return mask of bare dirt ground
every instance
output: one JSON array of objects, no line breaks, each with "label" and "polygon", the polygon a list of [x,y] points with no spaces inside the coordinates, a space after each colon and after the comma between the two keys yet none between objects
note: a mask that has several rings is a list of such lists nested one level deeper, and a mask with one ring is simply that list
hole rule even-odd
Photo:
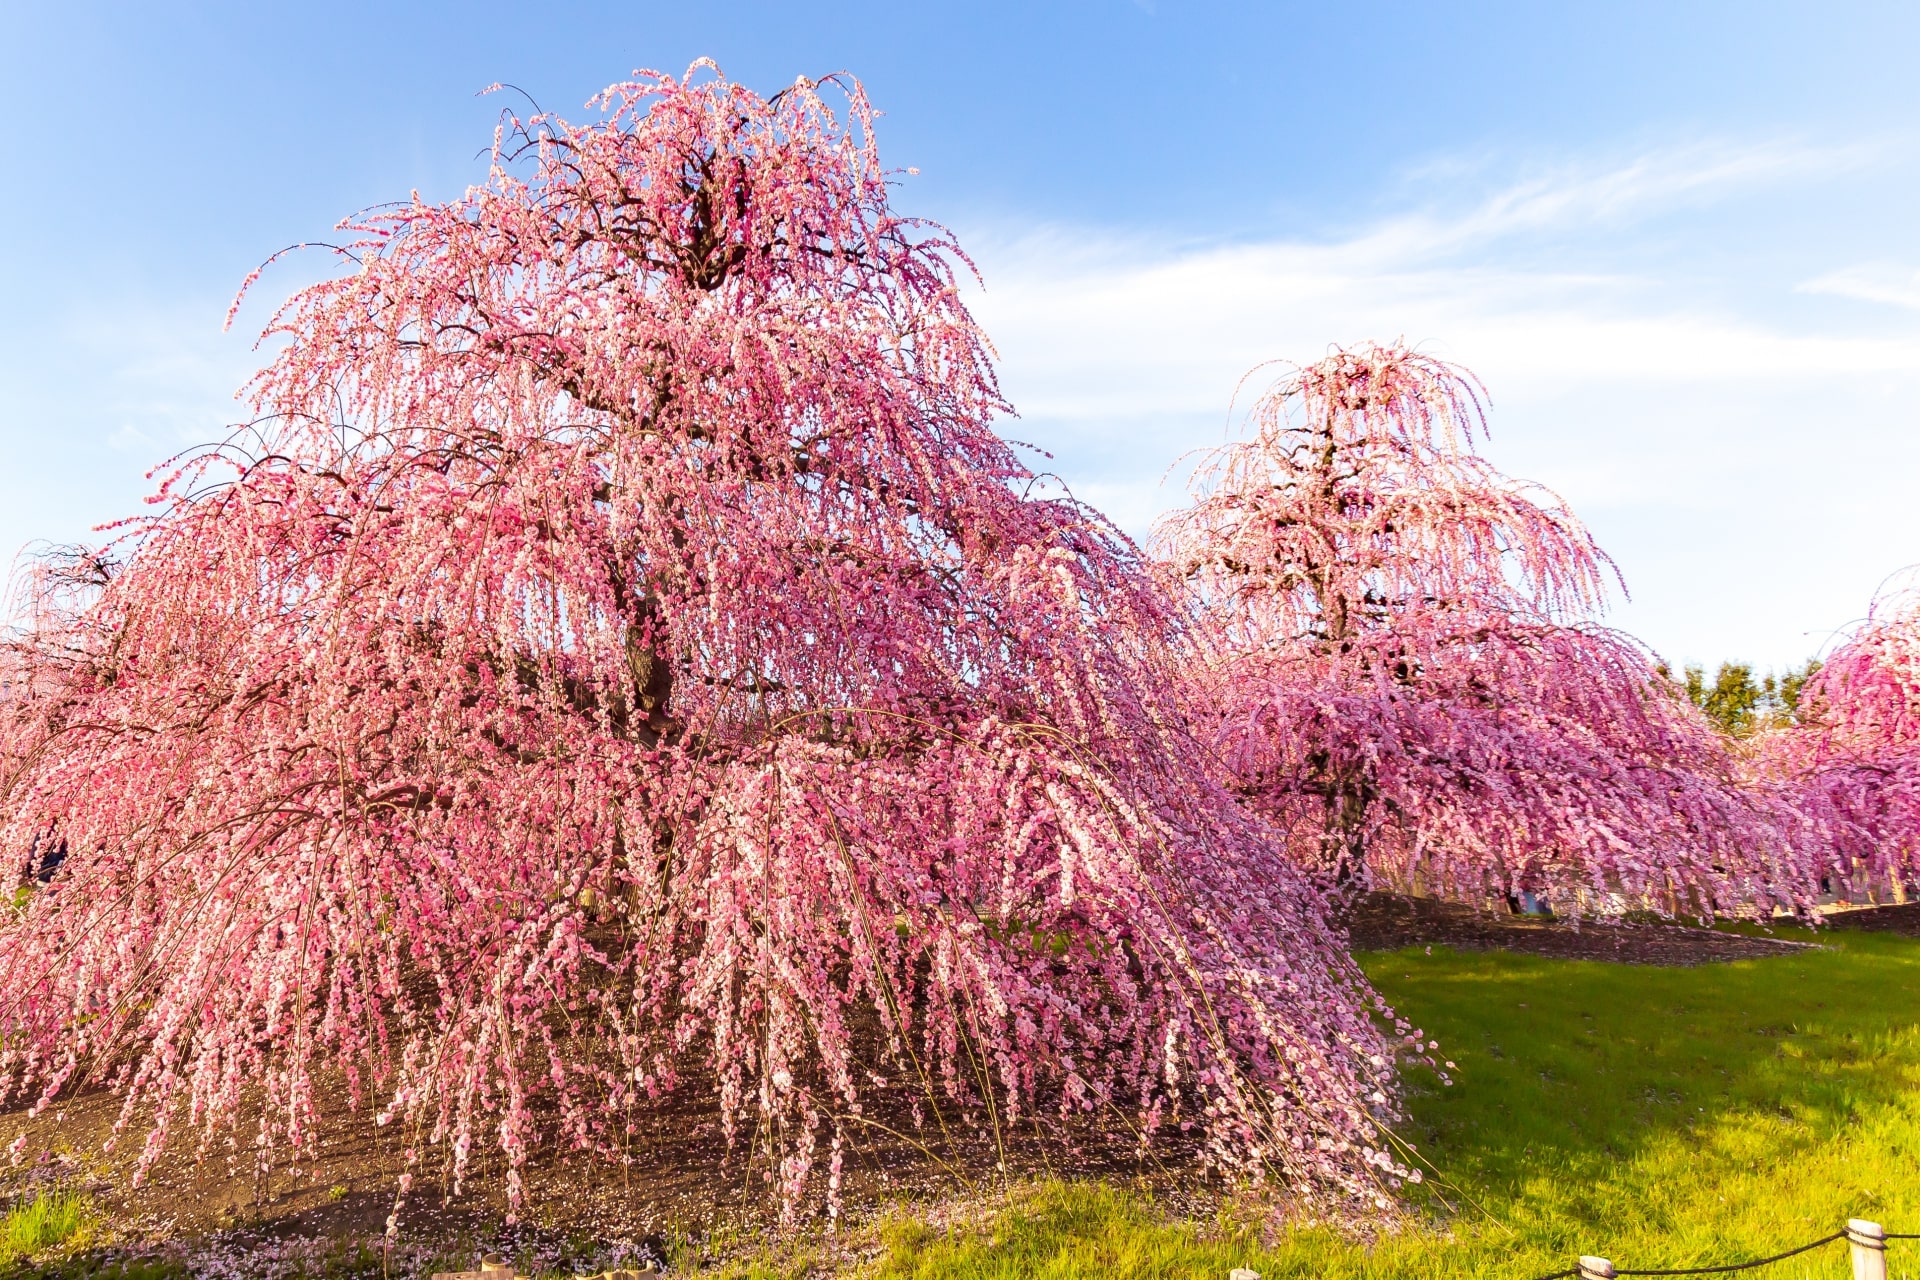
[{"label": "bare dirt ground", "polygon": [[1879,932],[1890,932],[1912,937],[1920,937],[1920,902],[1905,904],[1855,908],[1831,912],[1826,918],[1827,924],[1837,929],[1856,929]]},{"label": "bare dirt ground", "polygon": [[[377,1239],[394,1207],[394,1191],[405,1168],[405,1135],[375,1126],[367,1109],[354,1114],[336,1097],[318,1152],[290,1169],[283,1158],[269,1176],[257,1171],[248,1129],[196,1155],[193,1133],[176,1131],[166,1154],[137,1189],[131,1179],[148,1124],[136,1117],[112,1152],[102,1150],[121,1107],[118,1097],[94,1088],[31,1120],[19,1109],[0,1114],[0,1147],[27,1133],[23,1167],[0,1179],[0,1195],[49,1180],[86,1185],[129,1244],[244,1230],[252,1238]],[[522,1221],[540,1231],[570,1238],[639,1240],[654,1235],[683,1240],[753,1237],[777,1220],[778,1196],[766,1180],[767,1154],[745,1133],[729,1148],[710,1099],[693,1087],[650,1113],[628,1149],[629,1163],[550,1149],[533,1154]],[[1104,1177],[1154,1193],[1163,1203],[1207,1204],[1210,1193],[1176,1134],[1161,1136],[1152,1157],[1139,1158],[1124,1119],[1054,1130],[1042,1140],[1026,1125],[997,1144],[990,1130],[966,1128],[950,1106],[943,1127],[925,1110],[918,1130],[904,1096],[870,1101],[868,1124],[847,1127],[841,1210],[853,1222],[869,1219],[889,1204],[989,1193],[1008,1182],[1034,1176]],[[417,1239],[488,1233],[506,1218],[505,1165],[478,1140],[464,1189],[457,1194],[441,1179],[440,1148],[428,1147],[401,1216],[402,1236]],[[820,1218],[830,1135],[822,1134],[810,1202]]]},{"label": "bare dirt ground", "polygon": [[[1560,958],[1661,965],[1690,965],[1784,954],[1810,945],[1800,942],[1725,933],[1674,923],[1575,921],[1538,917],[1521,917],[1447,901],[1375,892],[1356,901],[1345,920],[1355,950],[1392,950],[1420,944],[1442,944],[1464,950],[1502,950]],[[1914,915],[1914,928],[1920,931],[1920,914]]]}]

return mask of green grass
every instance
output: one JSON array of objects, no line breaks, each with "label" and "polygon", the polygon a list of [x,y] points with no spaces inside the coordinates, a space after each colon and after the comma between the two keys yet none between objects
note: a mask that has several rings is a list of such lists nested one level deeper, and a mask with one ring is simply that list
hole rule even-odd
[{"label": "green grass", "polygon": [[[1263,1248],[1245,1228],[1171,1223],[1149,1203],[1101,1185],[1044,1186],[1020,1193],[1009,1210],[979,1225],[937,1233],[904,1218],[889,1226],[875,1272],[881,1277],[1204,1277],[1220,1280],[1237,1264],[1273,1277],[1532,1277],[1570,1265],[1577,1253],[1602,1253],[1624,1267],[1667,1267],[1738,1261],[1828,1234],[1851,1215],[1879,1220],[1891,1231],[1920,1231],[1920,941],[1837,933],[1817,952],[1689,969],[1648,968],[1432,949],[1362,957],[1377,988],[1460,1065],[1452,1088],[1415,1072],[1404,1135],[1431,1164],[1412,1226],[1363,1245],[1330,1230],[1293,1230]],[[1771,1280],[1850,1275],[1844,1245],[1750,1273]],[[1890,1246],[1889,1275],[1920,1276],[1920,1240]]]},{"label": "green grass", "polygon": [[0,1220],[0,1266],[14,1266],[35,1255],[82,1238],[92,1219],[90,1201],[81,1193],[58,1190],[40,1192],[31,1200],[16,1206]]}]

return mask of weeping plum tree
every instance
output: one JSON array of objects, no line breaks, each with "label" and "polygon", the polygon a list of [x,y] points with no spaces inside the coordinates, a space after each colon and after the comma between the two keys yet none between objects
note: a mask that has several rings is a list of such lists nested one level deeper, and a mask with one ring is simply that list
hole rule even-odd
[{"label": "weeping plum tree", "polygon": [[1563,901],[1577,885],[1651,896],[1662,905],[1801,900],[1803,847],[1789,809],[1735,784],[1735,760],[1636,644],[1593,623],[1615,570],[1577,519],[1554,496],[1503,477],[1471,449],[1484,427],[1479,387],[1461,370],[1397,345],[1335,353],[1278,381],[1253,406],[1251,439],[1226,447],[1199,475],[1196,503],[1163,524],[1160,543],[1169,568],[1193,589],[1212,640],[1199,703],[1212,709],[1233,782],[1295,839],[1298,858],[1335,880],[1365,882],[1371,875],[1469,893],[1552,892]]},{"label": "weeping plum tree", "polygon": [[990,1132],[1097,1111],[1101,1128],[1194,1128],[1213,1161],[1331,1194],[1369,1194],[1404,1170],[1370,1144],[1392,1065],[1366,986],[1323,923],[1307,880],[1224,789],[1171,706],[1170,614],[1131,544],[1081,505],[1026,496],[1033,478],[989,427],[1004,405],[983,338],[955,290],[964,259],[939,229],[894,214],[861,89],[849,81],[837,114],[810,81],[764,99],[700,66],[611,88],[592,123],[504,118],[490,179],[453,204],[407,203],[347,224],[346,273],[295,294],[267,330],[283,347],[251,385],[252,433],[180,464],[109,574],[97,559],[46,578],[8,660],[0,831],[20,888],[0,927],[0,1061],[6,1095],[45,1103],[84,1079],[125,1092],[123,1124],[147,1126],[147,1160],[183,1124],[203,1142],[252,1124],[264,1158],[301,1159],[334,1078],[459,1184],[476,1142],[498,1141],[516,1201],[536,1149],[619,1152],[625,1127],[672,1089],[711,1088],[729,1136],[748,1128],[788,1206],[823,1164],[831,1202],[846,1147],[909,1110],[930,1135],[963,1114]]},{"label": "weeping plum tree", "polygon": [[1914,585],[1909,581],[1881,594],[1864,623],[1815,670],[1799,694],[1796,722],[1761,735],[1754,752],[1764,774],[1791,790],[1809,819],[1825,831],[1831,851],[1829,869],[1841,875],[1859,874],[1890,885],[1901,897],[1920,876],[1920,586]]}]

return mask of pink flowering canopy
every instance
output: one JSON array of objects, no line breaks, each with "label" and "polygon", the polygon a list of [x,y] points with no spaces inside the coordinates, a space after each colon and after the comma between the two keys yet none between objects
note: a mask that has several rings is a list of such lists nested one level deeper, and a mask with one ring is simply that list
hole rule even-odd
[{"label": "pink flowering canopy", "polygon": [[1858,873],[1906,890],[1920,879],[1920,592],[1911,569],[1875,601],[1865,622],[1834,651],[1801,693],[1799,722],[1767,733],[1756,744],[1756,756],[1766,775],[1792,791],[1804,812],[1828,834],[1832,870],[1847,877]]},{"label": "pink flowering canopy", "polygon": [[1232,781],[1293,838],[1297,858],[1338,881],[1384,881],[1473,897],[1533,891],[1576,911],[1588,892],[1643,896],[1668,909],[1800,900],[1805,846],[1788,808],[1737,784],[1734,759],[1634,642],[1594,623],[1615,571],[1575,516],[1551,493],[1503,477],[1472,449],[1484,428],[1479,385],[1457,368],[1398,345],[1347,350],[1281,378],[1252,406],[1250,439],[1223,449],[1199,475],[1196,504],[1165,521],[1160,542],[1168,567],[1194,592],[1212,640],[1198,701],[1211,709]]},{"label": "pink flowering canopy", "polygon": [[941,230],[894,214],[861,88],[845,83],[838,115],[806,80],[764,100],[698,64],[685,80],[654,74],[608,90],[592,123],[506,119],[488,182],[445,206],[413,201],[346,224],[348,272],[293,296],[267,330],[283,346],[247,391],[259,418],[244,436],[177,467],[113,564],[96,557],[43,575],[6,675],[2,839],[13,860],[16,908],[0,924],[0,1070],[7,1095],[46,1102],[86,1081],[119,1088],[151,1159],[183,1124],[203,1142],[253,1124],[263,1159],[301,1157],[334,1080],[406,1134],[413,1162],[464,1174],[476,1143],[498,1143],[517,1201],[524,1164],[540,1149],[619,1153],[625,1127],[672,1089],[706,1090],[790,1207],[820,1183],[833,1202],[845,1152],[906,1111],[934,1135],[957,1113],[994,1136],[1055,1116],[1142,1137],[1190,1127],[1213,1163],[1345,1195],[1406,1172],[1374,1146],[1392,1064],[1366,988],[1279,842],[1221,786],[1168,698],[1178,624],[1130,544],[1084,506],[1026,496],[1035,479],[989,425],[1004,411],[984,339],[956,292],[963,259]]}]

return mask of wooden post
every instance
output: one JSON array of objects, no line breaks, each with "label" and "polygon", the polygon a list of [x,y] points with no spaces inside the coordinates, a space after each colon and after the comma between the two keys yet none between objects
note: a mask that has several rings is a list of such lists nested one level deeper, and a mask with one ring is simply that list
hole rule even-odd
[{"label": "wooden post", "polygon": [[1592,1256],[1581,1256],[1578,1261],[1578,1269],[1580,1280],[1613,1280],[1616,1275],[1614,1266],[1609,1259]]},{"label": "wooden post", "polygon": [[512,1266],[498,1254],[487,1254],[481,1261],[480,1272],[484,1275],[499,1275],[510,1276],[514,1273]]},{"label": "wooden post", "polygon": [[1851,1218],[1846,1225],[1846,1237],[1850,1248],[1853,1280],[1886,1280],[1885,1233],[1879,1223]]}]

